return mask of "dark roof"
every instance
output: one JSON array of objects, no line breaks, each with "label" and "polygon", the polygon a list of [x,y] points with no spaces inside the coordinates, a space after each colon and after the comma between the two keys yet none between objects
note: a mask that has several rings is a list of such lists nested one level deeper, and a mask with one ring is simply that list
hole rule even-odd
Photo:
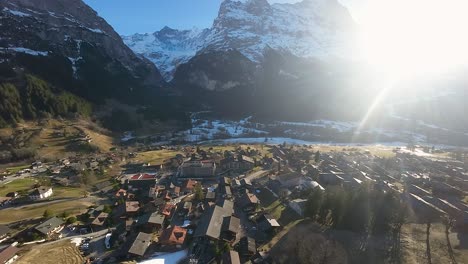
[{"label": "dark roof", "polygon": [[135,254],[133,255],[143,256],[150,245],[152,241],[152,235],[141,232],[140,232],[136,238],[128,251],[128,253]]},{"label": "dark roof", "polygon": [[222,263],[225,264],[240,264],[240,258],[238,252],[234,251],[230,250],[232,251],[226,252],[223,256]]},{"label": "dark roof", "polygon": [[246,206],[254,204],[258,204],[259,202],[259,200],[255,194],[246,192],[240,198],[240,202],[241,206]]},{"label": "dark roof", "polygon": [[4,225],[0,225],[0,237],[4,236],[10,233],[12,230],[8,227]]},{"label": "dark roof", "polygon": [[233,214],[234,212],[234,202],[226,199],[220,201],[216,204],[219,206],[227,210]]},{"label": "dark roof", "polygon": [[158,224],[162,225],[164,223],[165,217],[164,215],[155,212],[151,214],[147,222],[153,224]]},{"label": "dark roof", "polygon": [[230,217],[224,217],[223,221],[222,230],[223,231],[229,231],[234,233],[238,233],[240,228],[240,219],[236,217],[232,216],[228,216]]},{"label": "dark roof", "polygon": [[51,231],[65,223],[62,219],[55,217],[53,217],[40,224],[35,227],[36,230],[43,234],[48,235]]},{"label": "dark roof", "polygon": [[250,253],[255,254],[256,252],[256,240],[250,237],[242,237],[239,243],[240,245],[240,249],[241,253],[245,254],[249,254]]},{"label": "dark roof", "polygon": [[219,206],[214,206],[209,209],[202,217],[200,220],[197,228],[194,235],[195,237],[208,236],[215,239],[219,239],[221,234],[222,227],[224,218],[232,215],[232,211],[231,211]]},{"label": "dark roof", "polygon": [[19,249],[15,247],[10,245],[10,246],[0,252],[0,262],[1,264],[5,263],[13,257],[14,257],[19,250]]}]

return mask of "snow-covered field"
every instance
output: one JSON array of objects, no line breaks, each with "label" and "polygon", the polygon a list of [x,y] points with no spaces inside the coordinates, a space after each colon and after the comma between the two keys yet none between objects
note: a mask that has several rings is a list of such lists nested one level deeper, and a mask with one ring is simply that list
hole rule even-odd
[{"label": "snow-covered field", "polygon": [[231,138],[236,138],[250,136],[259,136],[257,137],[267,136],[269,133],[266,131],[250,127],[250,123],[244,119],[238,122],[236,121],[212,120],[207,120],[195,118],[192,118],[192,129],[186,130],[179,134],[185,141],[190,142],[194,142],[214,139]]}]

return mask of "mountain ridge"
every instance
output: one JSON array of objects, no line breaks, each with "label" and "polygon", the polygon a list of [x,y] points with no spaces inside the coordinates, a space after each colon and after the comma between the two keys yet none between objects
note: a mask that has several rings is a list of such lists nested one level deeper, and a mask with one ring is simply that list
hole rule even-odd
[{"label": "mountain ridge", "polygon": [[136,34],[129,36],[123,36],[124,43],[137,53],[146,57],[160,68],[166,81],[171,81],[175,74],[176,68],[198,54],[216,51],[226,51],[230,49],[237,49],[245,56],[257,64],[261,63],[265,49],[271,48],[283,53],[288,53],[300,57],[328,60],[336,58],[348,58],[350,53],[346,52],[350,37],[353,33],[354,22],[346,8],[336,1],[314,0],[307,0],[292,4],[270,4],[265,0],[254,0],[242,1],[226,0],[221,3],[217,18],[214,19],[212,27],[200,30],[183,30],[171,29],[173,35],[170,40],[171,46],[167,46],[167,40],[160,36],[169,28],[164,28],[151,34]]}]

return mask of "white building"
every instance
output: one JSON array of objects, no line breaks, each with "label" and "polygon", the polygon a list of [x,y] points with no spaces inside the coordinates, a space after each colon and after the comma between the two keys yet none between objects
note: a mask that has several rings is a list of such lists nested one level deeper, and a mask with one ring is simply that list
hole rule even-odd
[{"label": "white building", "polygon": [[52,196],[53,192],[52,187],[41,186],[37,188],[34,191],[29,194],[29,198],[32,200],[39,200],[47,198],[51,196]]}]

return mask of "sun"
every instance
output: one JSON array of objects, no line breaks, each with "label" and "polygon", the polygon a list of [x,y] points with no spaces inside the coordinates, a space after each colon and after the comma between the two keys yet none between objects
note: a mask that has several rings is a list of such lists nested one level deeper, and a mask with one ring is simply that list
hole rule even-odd
[{"label": "sun", "polygon": [[358,22],[360,30],[359,37],[360,56],[374,68],[396,78],[420,76],[431,74],[442,74],[468,64],[468,36],[467,32],[468,22],[468,1],[464,0],[369,0],[360,11],[361,16]]}]

